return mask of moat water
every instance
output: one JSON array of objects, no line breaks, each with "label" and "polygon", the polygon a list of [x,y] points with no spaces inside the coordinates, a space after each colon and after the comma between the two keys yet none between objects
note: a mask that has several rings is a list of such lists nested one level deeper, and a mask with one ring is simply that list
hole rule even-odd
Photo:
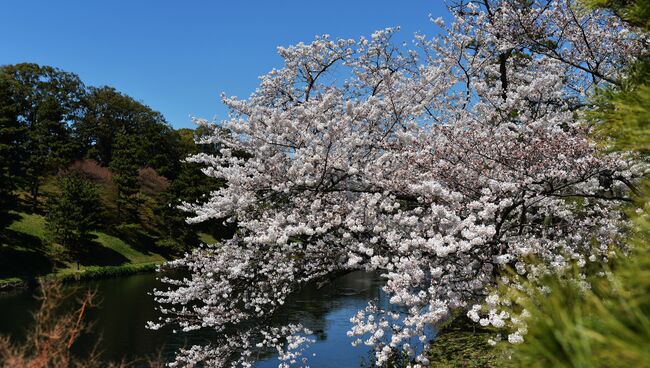
[{"label": "moat water", "polygon": [[[153,298],[149,293],[156,287],[163,287],[155,274],[151,273],[95,281],[81,282],[65,287],[75,287],[80,294],[89,289],[96,289],[100,307],[89,311],[88,318],[93,324],[92,332],[82,336],[74,346],[75,354],[83,356],[98,342],[104,360],[113,361],[138,359],[148,356],[161,356],[167,361],[171,361],[175,353],[180,347],[206,343],[211,339],[209,331],[187,334],[173,333],[169,327],[154,332],[145,328],[145,323],[158,317]],[[353,347],[346,333],[351,326],[350,317],[367,305],[368,301],[375,300],[381,305],[386,305],[386,297],[381,290],[382,280],[375,274],[355,272],[343,276],[321,288],[309,287],[289,299],[277,316],[279,322],[299,322],[315,332],[316,341],[308,350],[309,366],[319,368],[357,367],[367,365],[370,354],[367,346]],[[0,334],[7,335],[19,341],[23,339],[32,321],[31,313],[39,306],[32,290],[21,290],[0,295]],[[279,362],[276,355],[271,352],[257,362],[257,368],[277,367]]]}]

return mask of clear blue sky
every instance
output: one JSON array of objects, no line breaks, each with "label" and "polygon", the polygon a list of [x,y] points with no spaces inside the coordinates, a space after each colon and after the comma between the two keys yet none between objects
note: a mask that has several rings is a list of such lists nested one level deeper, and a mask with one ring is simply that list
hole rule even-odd
[{"label": "clear blue sky", "polygon": [[428,14],[444,17],[446,10],[442,0],[324,0],[320,1],[304,0],[157,0],[3,0],[0,12],[0,64],[27,62],[50,65],[78,74],[87,85],[110,85],[163,113],[174,127],[192,127],[190,116],[223,119],[227,113],[219,99],[220,92],[245,98],[256,88],[258,77],[273,68],[282,66],[275,47],[311,41],[314,35],[327,33],[334,37],[355,38],[389,26],[401,26],[401,38],[411,40],[413,32],[434,33],[436,28],[429,22]]}]

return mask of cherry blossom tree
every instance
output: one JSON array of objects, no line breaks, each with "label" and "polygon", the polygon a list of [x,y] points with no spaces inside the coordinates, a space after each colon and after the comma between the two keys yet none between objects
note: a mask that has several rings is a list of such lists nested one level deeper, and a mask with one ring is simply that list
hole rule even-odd
[{"label": "cherry blossom tree", "polygon": [[[308,332],[298,326],[260,328],[291,294],[308,284],[354,270],[379,271],[387,281],[383,289],[390,297],[390,310],[372,304],[352,317],[351,342],[373,346],[378,367],[397,355],[408,354],[413,367],[429,364],[422,348],[432,339],[426,330],[461,309],[479,323],[501,327],[520,319],[497,308],[508,300],[493,292],[497,280],[521,289],[524,285],[508,278],[506,270],[513,269],[529,281],[570,266],[606,262],[626,219],[618,209],[646,168],[629,155],[602,152],[588,138],[590,128],[579,116],[588,107],[586,96],[598,85],[620,83],[621,69],[647,50],[648,36],[624,27],[613,15],[580,9],[573,0],[484,0],[451,4],[452,21],[432,20],[443,31],[436,39],[417,34],[412,51],[391,41],[397,29],[386,29],[357,40],[335,40],[323,35],[312,42],[278,49],[285,66],[262,77],[258,89],[246,100],[222,97],[232,113],[201,142],[221,145],[220,155],[197,154],[188,160],[203,164],[206,175],[227,180],[228,185],[212,192],[205,203],[185,203],[191,222],[219,219],[238,223],[239,233],[219,244],[205,246],[162,268],[190,270],[184,279],[164,278],[171,288],[155,292],[162,318],[149,326],[175,325],[186,331],[208,328],[220,334],[213,344],[180,351],[174,366],[191,366],[200,362],[209,366],[251,365],[256,350],[277,347],[283,366],[303,364],[301,344],[308,342]],[[515,343],[522,339],[523,329],[508,338]]]}]

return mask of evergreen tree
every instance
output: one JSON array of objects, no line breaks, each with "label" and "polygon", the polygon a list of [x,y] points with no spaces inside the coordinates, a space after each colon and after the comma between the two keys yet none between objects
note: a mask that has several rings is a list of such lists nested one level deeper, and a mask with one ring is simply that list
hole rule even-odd
[{"label": "evergreen tree", "polygon": [[40,102],[35,114],[35,118],[27,132],[27,139],[25,145],[26,154],[24,160],[24,179],[32,200],[32,211],[37,209],[40,186],[47,175],[51,175],[73,160],[76,147],[70,136],[69,128],[63,120],[65,112],[60,104],[52,97],[47,97]]},{"label": "evergreen tree", "polygon": [[[197,233],[199,229],[220,237],[228,238],[233,229],[229,227],[225,228],[220,221],[211,221],[203,224],[189,225],[186,221],[187,213],[177,207],[183,202],[192,203],[205,201],[207,193],[224,185],[223,180],[210,177],[201,172],[201,165],[189,162],[181,162],[173,181],[165,194],[165,201],[158,209],[157,213],[160,219],[164,246],[179,250],[186,250],[199,244]],[[213,145],[197,145],[194,141],[207,133],[206,128],[200,127],[195,130],[185,128],[175,131],[179,138],[178,149],[183,157],[202,152],[209,154],[218,154],[218,149]]]},{"label": "evergreen tree", "polygon": [[99,197],[96,186],[79,174],[70,174],[59,179],[60,193],[48,199],[47,228],[53,239],[65,247],[72,253],[76,255],[80,252],[84,240],[88,238],[89,232],[96,228],[98,220]]},{"label": "evergreen tree", "polygon": [[137,160],[137,139],[123,130],[117,134],[112,150],[113,154],[110,164],[110,168],[114,175],[113,180],[117,188],[117,215],[119,223],[127,223],[134,222],[137,217],[138,200],[137,196],[139,189],[138,174],[139,166]]},{"label": "evergreen tree", "polygon": [[[195,184],[204,183],[206,177],[195,164],[183,163],[179,174],[164,194],[164,201],[159,207],[157,212],[160,219],[163,245],[174,250],[185,250],[197,246],[199,242],[196,229],[186,223],[185,219],[188,215],[178,207],[182,201],[193,202],[199,199],[202,195],[198,190],[206,189],[204,185],[195,186]],[[192,190],[194,187],[196,191]]]},{"label": "evergreen tree", "polygon": [[0,74],[0,231],[10,223],[8,211],[14,207],[17,199],[15,192],[16,186],[17,156],[21,133],[21,129],[18,123],[14,106],[12,102],[9,87],[9,81]]},{"label": "evergreen tree", "polygon": [[39,190],[44,177],[54,173],[74,158],[77,148],[70,134],[70,127],[83,113],[81,102],[85,93],[85,87],[77,75],[61,71],[53,67],[24,63],[25,64],[7,65],[0,67],[0,77],[8,82],[8,100],[15,114],[16,120],[25,133],[22,140],[14,140],[13,147],[20,161],[22,184],[31,195],[32,209],[36,210],[38,204]]}]

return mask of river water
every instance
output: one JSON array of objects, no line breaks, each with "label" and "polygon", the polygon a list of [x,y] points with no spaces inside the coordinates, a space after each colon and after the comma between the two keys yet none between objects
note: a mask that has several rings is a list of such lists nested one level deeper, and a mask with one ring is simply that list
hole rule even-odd
[{"label": "river water", "polygon": [[[178,347],[203,343],[209,340],[210,333],[195,333],[191,335],[175,334],[168,327],[154,332],[144,328],[146,322],[158,318],[153,299],[148,293],[154,288],[162,286],[154,274],[140,274],[130,276],[75,284],[80,293],[88,289],[96,289],[101,305],[88,313],[88,319],[93,322],[93,332],[82,336],[74,347],[75,353],[82,356],[101,338],[99,345],[104,360],[118,361],[124,358],[133,359],[161,354],[164,359],[171,360]],[[277,316],[280,321],[299,322],[315,332],[316,343],[308,349],[309,363],[312,367],[323,368],[358,367],[368,361],[369,351],[364,345],[352,347],[346,333],[352,324],[348,320],[371,300],[377,300],[381,306],[386,304],[386,297],[381,290],[381,281],[377,275],[361,272],[355,272],[343,276],[321,288],[309,287],[290,298]],[[0,334],[8,335],[17,340],[24,338],[25,332],[31,321],[31,313],[38,305],[31,291],[24,290],[0,295]],[[260,368],[277,367],[277,356],[270,354],[255,365]]]}]

